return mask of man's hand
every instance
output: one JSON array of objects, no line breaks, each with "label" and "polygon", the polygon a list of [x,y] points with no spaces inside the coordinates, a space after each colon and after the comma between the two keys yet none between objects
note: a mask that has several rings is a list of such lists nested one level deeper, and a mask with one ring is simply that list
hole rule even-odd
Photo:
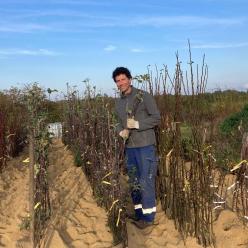
[{"label": "man's hand", "polygon": [[122,129],[124,130],[120,131],[119,135],[125,140],[128,139],[129,135],[129,130],[127,129]]},{"label": "man's hand", "polygon": [[128,118],[127,121],[127,127],[130,129],[139,129],[139,122],[134,120],[133,118]]}]

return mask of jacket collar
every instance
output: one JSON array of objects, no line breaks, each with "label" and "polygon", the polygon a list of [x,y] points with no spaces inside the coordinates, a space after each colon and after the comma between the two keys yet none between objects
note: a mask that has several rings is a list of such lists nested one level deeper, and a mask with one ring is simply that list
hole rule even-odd
[{"label": "jacket collar", "polygon": [[127,95],[121,93],[121,98],[125,98],[131,96],[133,96],[137,93],[138,89],[131,85],[131,93]]}]

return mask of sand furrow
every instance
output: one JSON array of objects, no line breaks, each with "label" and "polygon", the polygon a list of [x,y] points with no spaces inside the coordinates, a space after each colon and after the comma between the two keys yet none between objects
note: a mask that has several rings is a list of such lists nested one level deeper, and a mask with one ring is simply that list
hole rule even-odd
[{"label": "sand furrow", "polygon": [[26,230],[20,230],[25,224],[24,220],[28,215],[28,168],[27,164],[22,163],[23,159],[27,157],[27,152],[24,152],[22,155],[9,161],[7,166],[1,175],[0,180],[0,193],[1,197],[0,210],[0,246],[11,247],[21,247],[19,246],[25,247],[28,245],[29,235]]},{"label": "sand furrow", "polygon": [[56,141],[53,145],[52,150],[56,150],[56,153],[51,153],[50,158],[51,165],[49,171],[51,183],[50,191],[52,196],[53,215],[52,226],[56,228],[50,231],[50,240],[47,244],[47,247],[56,247],[56,243],[59,239],[67,247],[113,247],[112,242],[112,235],[106,224],[107,220],[106,212],[101,208],[97,206],[97,204],[93,198],[91,188],[81,168],[75,166],[72,154],[62,145],[61,141]]}]

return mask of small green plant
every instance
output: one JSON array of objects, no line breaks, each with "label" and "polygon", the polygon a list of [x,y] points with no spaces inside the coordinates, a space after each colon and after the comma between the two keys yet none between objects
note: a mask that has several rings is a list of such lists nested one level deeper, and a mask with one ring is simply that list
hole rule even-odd
[{"label": "small green plant", "polygon": [[192,141],[191,139],[187,137],[188,138],[183,138],[181,142],[182,143],[182,147],[183,157],[185,160],[186,161],[190,161],[191,157],[192,147]]},{"label": "small green plant", "polygon": [[74,154],[74,161],[75,165],[79,167],[83,165],[83,162],[80,151],[78,150],[80,149],[75,149]]},{"label": "small green plant", "polygon": [[21,222],[19,225],[20,230],[30,230],[30,224],[31,220],[30,216],[24,216],[26,217],[22,217]]}]

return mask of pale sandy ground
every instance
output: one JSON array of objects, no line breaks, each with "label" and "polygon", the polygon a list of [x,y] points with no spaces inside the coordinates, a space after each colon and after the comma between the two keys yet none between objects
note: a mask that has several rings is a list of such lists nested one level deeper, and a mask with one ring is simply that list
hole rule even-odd
[{"label": "pale sandy ground", "polygon": [[72,155],[60,141],[53,143],[52,153],[50,153],[50,162],[51,164],[49,169],[51,194],[53,210],[53,221],[48,236],[46,244],[47,247],[55,248],[60,247],[90,247],[94,248],[109,247],[113,247],[112,242],[112,236],[109,229],[106,225],[107,217],[106,213],[102,208],[98,207],[92,196],[92,191],[86,178],[82,171],[82,169],[74,166],[73,157]]},{"label": "pale sandy ground", "polygon": [[28,171],[28,164],[23,163],[22,161],[27,158],[27,152],[24,152],[22,155],[8,162],[8,167],[0,175],[0,247],[9,247],[7,248],[22,247],[29,242],[29,235],[27,231],[20,231],[20,226],[23,218],[28,217],[28,178],[29,180]]},{"label": "pale sandy ground", "polygon": [[[195,238],[189,237],[184,242],[180,234],[176,231],[172,220],[170,220],[166,217],[162,211],[159,211],[156,217],[159,223],[159,225],[153,228],[148,228],[143,230],[139,230],[131,224],[127,223],[129,240],[128,243],[128,248],[157,248],[161,247],[170,248],[202,248],[202,246],[197,243]],[[214,224],[214,229],[216,237],[216,248],[243,248],[248,247],[248,230],[243,228],[242,224],[238,218],[237,218],[236,214],[228,210],[223,210],[218,219]]]},{"label": "pale sandy ground", "polygon": [[[121,244],[117,246],[113,246],[112,242],[113,240],[109,229],[106,224],[107,218],[107,214],[102,208],[98,207],[92,196],[92,191],[81,169],[74,166],[72,155],[59,140],[53,143],[50,159],[49,176],[52,204],[52,219],[47,232],[46,237],[43,242],[43,247],[58,248],[68,247],[75,248],[85,248],[89,247],[96,248],[115,247],[122,248]],[[28,175],[27,166],[20,162],[26,157],[24,155],[12,161],[10,166],[0,177],[0,247],[27,247],[28,233],[25,231],[20,231],[19,226],[22,217],[27,215],[28,184],[27,186]],[[158,205],[158,212],[156,218],[160,224],[143,230],[139,230],[131,223],[127,222],[128,238],[128,248],[155,248],[159,247],[172,248],[200,248],[203,246],[198,245],[195,238],[188,237],[184,243],[179,233],[174,228],[173,221],[168,219]],[[228,210],[225,210],[220,213],[219,219],[214,223],[214,229],[216,236],[216,248],[248,248],[248,232],[234,213]]]}]

